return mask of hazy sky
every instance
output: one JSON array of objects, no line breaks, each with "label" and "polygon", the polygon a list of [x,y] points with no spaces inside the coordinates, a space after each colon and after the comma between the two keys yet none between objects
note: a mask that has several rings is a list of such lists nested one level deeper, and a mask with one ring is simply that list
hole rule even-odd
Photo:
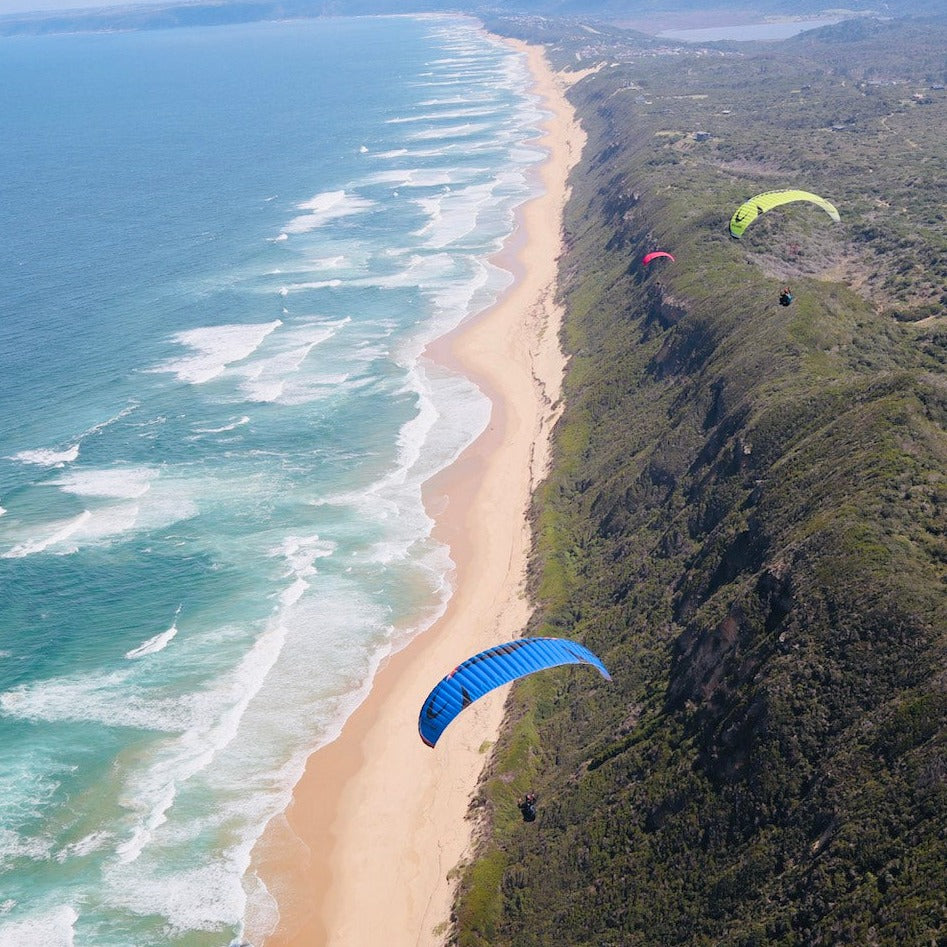
[{"label": "hazy sky", "polygon": [[144,3],[155,4],[161,0],[0,0],[0,15],[11,13],[18,13],[38,11],[73,10],[83,8],[94,8],[139,5]]}]

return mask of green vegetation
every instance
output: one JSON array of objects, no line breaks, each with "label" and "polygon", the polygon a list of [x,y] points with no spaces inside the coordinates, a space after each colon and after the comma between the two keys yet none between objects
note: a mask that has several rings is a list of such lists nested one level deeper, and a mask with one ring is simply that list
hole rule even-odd
[{"label": "green vegetation", "polygon": [[[947,459],[947,227],[943,204],[947,103],[943,74],[947,27],[935,22],[830,29],[777,46],[669,50],[620,31],[590,35],[577,26],[520,20],[490,26],[546,43],[559,69],[610,64],[576,83],[571,94],[590,137],[566,213],[567,251],[560,266],[569,365],[553,470],[535,498],[532,588],[538,607],[529,632],[575,636],[601,655],[615,679],[612,685],[565,672],[534,678],[513,690],[505,728],[474,806],[482,831],[478,855],[460,882],[452,942],[464,946],[931,944],[947,942]],[[840,208],[840,225],[813,207],[786,207],[760,218],[739,242],[728,237],[729,214],[749,195],[779,186],[813,189]],[[539,795],[538,822],[522,824],[514,800],[529,787]],[[641,268],[641,255],[658,247],[673,251],[678,263]],[[788,310],[777,305],[777,289],[789,281],[797,298]]]}]

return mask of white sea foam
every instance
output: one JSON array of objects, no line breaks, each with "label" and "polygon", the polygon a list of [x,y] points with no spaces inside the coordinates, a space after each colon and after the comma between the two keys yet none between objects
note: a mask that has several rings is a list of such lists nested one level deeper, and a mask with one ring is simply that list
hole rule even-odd
[{"label": "white sea foam", "polygon": [[[367,605],[358,586],[332,577],[315,598],[304,594],[316,574],[313,563],[333,555],[336,545],[313,536],[289,536],[270,551],[287,562],[289,582],[276,598],[277,606],[265,632],[232,673],[219,675],[195,719],[209,721],[202,730],[196,726],[160,747],[151,765],[131,776],[122,797],[132,819],[120,856],[122,864],[106,868],[105,898],[110,904],[142,914],[161,913],[173,930],[211,929],[242,915],[247,896],[239,881],[246,871],[255,834],[243,835],[241,843],[228,847],[204,868],[168,874],[161,867],[208,831],[229,838],[236,825],[260,827],[287,803],[290,789],[301,773],[310,741],[286,755],[286,740],[294,732],[308,732],[321,744],[333,738],[342,722],[364,697],[375,669],[387,650],[351,637],[351,627],[383,627],[381,614]],[[212,790],[216,803],[213,817],[196,815],[185,804],[188,792]],[[255,891],[254,897],[266,901],[265,892]],[[329,650],[335,654],[332,663],[324,661]]]},{"label": "white sea foam", "polygon": [[327,285],[339,285],[342,278],[365,272],[370,262],[374,262],[374,257],[367,243],[354,243],[334,236],[329,240],[320,238],[315,249],[320,255],[304,258],[295,257],[277,269],[270,269],[264,275],[271,281],[267,283],[261,282],[257,290],[262,294],[271,294],[274,280],[283,285],[276,290],[281,296],[289,293],[282,291],[286,284],[307,279],[317,279],[326,281]]},{"label": "white sea foam", "polygon": [[87,508],[73,517],[48,521],[40,525],[15,522],[7,528],[5,538],[11,546],[2,554],[2,558],[19,558],[42,553],[70,555],[87,546],[107,544],[135,532],[156,530],[194,515],[199,511],[194,497],[200,486],[183,479],[166,476],[159,478],[147,468],[128,468],[124,478],[120,469],[78,471],[55,482],[63,491],[82,496],[86,501],[97,500],[105,502],[87,504]]},{"label": "white sea foam", "polygon": [[76,460],[79,454],[80,444],[76,443],[65,449],[39,449],[22,451],[14,455],[10,459],[39,466],[52,467],[62,466]]},{"label": "white sea foam", "polygon": [[172,739],[159,751],[153,763],[131,774],[121,801],[131,816],[133,825],[128,838],[118,849],[123,864],[135,861],[167,819],[180,786],[211,765],[216,755],[235,738],[243,713],[263,683],[282,649],[287,631],[281,616],[277,616],[256,639],[233,672],[218,676],[213,687],[191,697],[188,727],[179,736]]},{"label": "white sea foam", "polygon": [[466,105],[470,100],[464,96],[459,95],[455,96],[441,97],[423,100],[417,104],[423,107],[430,107],[434,106],[439,107],[447,106]]},{"label": "white sea foam", "polygon": [[133,411],[138,407],[137,402],[133,402],[119,412],[103,421],[97,423],[88,428],[80,434],[76,442],[64,448],[43,448],[31,450],[25,450],[13,455],[10,459],[39,466],[50,467],[61,467],[77,460],[83,440],[100,432],[123,418]]},{"label": "white sea foam", "polygon": [[279,599],[281,605],[285,607],[289,607],[298,603],[310,586],[304,579],[298,578],[287,588],[280,594]]},{"label": "white sea foam", "polygon": [[[26,824],[41,817],[42,810],[59,786],[59,782],[25,769],[21,764],[13,774],[4,774],[0,779],[4,790],[3,803],[5,822]],[[21,832],[11,827],[0,826],[0,874],[14,870],[17,861],[25,859],[37,862],[45,861],[51,858],[55,840],[42,831]]]},{"label": "white sea foam", "polygon": [[334,256],[315,259],[311,261],[312,265],[321,269],[336,269],[344,267],[347,261],[346,255],[339,254]]},{"label": "white sea foam", "polygon": [[365,383],[353,382],[349,374],[308,374],[303,378],[290,380],[281,384],[278,392],[274,389],[272,393],[272,402],[284,406],[290,406],[308,404],[320,400],[332,392],[337,392],[343,387],[349,391],[357,389],[363,384],[371,384],[370,380]]},{"label": "white sea foam", "polygon": [[7,828],[0,827],[0,867],[5,871],[10,870],[13,861],[24,858],[36,861],[44,861],[51,857],[53,846],[53,841],[50,837],[39,834],[23,834]]},{"label": "white sea foam", "polygon": [[51,909],[39,910],[23,920],[0,920],[0,947],[73,947],[75,940],[74,926],[79,916],[72,905],[61,905]]},{"label": "white sea foam", "polygon": [[156,367],[153,371],[174,373],[180,381],[192,384],[202,384],[221,375],[228,366],[248,358],[263,342],[267,336],[283,324],[280,319],[268,323],[219,325],[188,330],[175,334],[172,339],[180,344],[195,351],[196,355],[170,360]]},{"label": "white sea foam", "polygon": [[245,378],[240,387],[247,400],[262,403],[278,401],[283,393],[286,383],[286,375],[299,369],[315,343],[274,356],[264,360],[259,360],[242,372]]},{"label": "white sea foam", "polygon": [[[191,876],[169,878],[160,868],[176,845],[183,848],[189,838],[211,831],[230,839],[236,826],[261,827],[288,803],[291,788],[302,772],[309,747],[333,740],[343,721],[366,695],[372,675],[387,649],[361,646],[351,637],[351,628],[370,626],[380,619],[362,600],[362,592],[350,584],[322,588],[318,602],[304,596],[287,609],[282,603],[273,620],[285,628],[285,645],[255,700],[250,702],[241,718],[236,738],[216,753],[213,763],[193,778],[211,791],[216,802],[214,821],[201,821],[175,807],[167,813],[168,817],[134,863],[108,875],[108,899],[132,908],[137,913],[161,912],[177,927],[209,925],[241,916],[248,897],[239,880],[247,871],[256,832],[245,834],[241,843],[228,847],[201,878],[203,898],[194,895]],[[266,902],[265,891],[252,890],[259,911],[259,900]],[[304,744],[291,740],[291,734],[307,734]],[[331,651],[335,657],[331,663],[324,658]]]},{"label": "white sea foam", "polygon": [[404,258],[399,269],[387,275],[353,281],[353,285],[358,286],[389,288],[421,286],[432,287],[446,283],[456,270],[457,263],[454,257],[448,253],[425,254],[421,253],[411,253]]},{"label": "white sea foam", "polygon": [[[201,731],[194,729],[160,749],[151,765],[131,777],[124,796],[134,823],[120,861],[105,868],[103,897],[110,905],[142,915],[161,914],[172,932],[218,929],[239,919],[247,906],[247,893],[241,881],[250,867],[250,852],[262,827],[288,803],[290,791],[302,772],[310,743],[293,742],[292,734],[305,732],[321,744],[335,737],[342,722],[363,697],[377,662],[373,655],[366,662],[359,648],[337,649],[351,621],[361,626],[368,617],[360,613],[357,594],[351,588],[315,603],[295,594],[300,579],[294,579],[285,589],[267,629],[233,673],[218,676],[205,717],[212,722]],[[240,839],[216,852],[213,860],[196,869],[167,873],[167,860],[181,861],[193,848],[194,840],[212,833],[222,839]],[[328,552],[315,536],[287,542],[282,547],[303,571],[312,554]],[[215,801],[213,814],[187,807],[188,795],[210,791]],[[265,891],[253,885],[254,911],[271,912]],[[327,698],[326,683],[341,674],[342,689],[336,697]],[[169,786],[175,786],[175,800],[168,806]],[[335,648],[336,660],[325,662],[325,654]]]},{"label": "white sea foam", "polygon": [[164,649],[168,644],[176,635],[178,631],[176,621],[181,609],[180,604],[176,611],[174,620],[171,626],[166,630],[148,639],[140,645],[132,649],[125,653],[125,659],[134,659],[158,652]]},{"label": "white sea foam", "polygon": [[418,198],[416,202],[428,216],[428,223],[415,234],[426,238],[425,245],[433,249],[442,249],[458,242],[473,232],[477,226],[481,209],[493,200],[496,181],[488,181],[431,197]]},{"label": "white sea foam", "polygon": [[270,550],[270,555],[274,557],[281,557],[285,559],[289,567],[288,575],[299,577],[309,577],[315,574],[315,563],[318,559],[332,556],[338,547],[336,543],[322,539],[317,535],[307,537],[287,536],[279,545]]},{"label": "white sea foam", "polygon": [[[132,829],[130,837],[116,846],[116,852],[121,863],[125,864],[135,861],[156,830],[167,821],[167,813],[176,798],[176,784],[172,781],[167,781],[148,800],[149,808],[143,812]],[[137,800],[129,806],[126,798],[126,807],[141,808]]]},{"label": "white sea foam", "polygon": [[430,387],[421,367],[415,363],[408,371],[407,389],[416,392],[418,397],[418,408],[416,416],[401,427],[397,438],[398,456],[394,474],[384,486],[403,482],[409,472],[417,463],[432,428],[438,418],[438,412],[430,396]]},{"label": "white sea foam", "polygon": [[396,124],[427,123],[441,121],[449,121],[464,118],[492,116],[497,113],[495,109],[480,106],[469,108],[458,108],[437,112],[432,112],[409,116],[392,118],[387,120],[387,124]]},{"label": "white sea foam", "polygon": [[70,675],[20,685],[0,694],[0,709],[5,714],[22,720],[53,722],[95,722],[103,725],[173,733],[185,731],[200,717],[201,708],[174,697],[153,696],[134,683],[131,671],[119,671]]},{"label": "white sea foam", "polygon": [[240,917],[245,903],[245,895],[238,879],[248,866],[237,863],[234,857],[225,851],[212,860],[198,867],[171,873],[132,863],[123,862],[108,868],[105,875],[106,897],[111,906],[142,916],[155,915],[164,917],[165,932],[169,940],[186,942],[186,934],[199,931],[220,934],[221,928],[235,924]]},{"label": "white sea foam", "polygon": [[42,552],[67,541],[76,533],[91,519],[92,515],[90,511],[86,510],[77,516],[69,520],[55,522],[47,525],[52,530],[44,536],[16,544],[3,554],[3,558],[20,558]]},{"label": "white sea foam", "polygon": [[496,67],[494,63],[485,64],[471,64],[464,68],[456,68],[456,63],[454,68],[446,69],[440,69],[435,72],[436,80],[432,85],[455,84],[470,84],[472,80],[496,80]]},{"label": "white sea foam", "polygon": [[424,344],[454,328],[467,313],[474,312],[493,299],[513,281],[510,272],[482,260],[471,260],[470,273],[466,279],[443,283],[431,289],[428,295],[433,303],[434,309],[428,330],[419,338]]},{"label": "white sea foam", "polygon": [[250,419],[249,416],[244,415],[235,421],[220,427],[212,428],[194,428],[194,434],[215,434],[229,432],[249,423]]},{"label": "white sea foam", "polygon": [[367,185],[388,184],[394,185],[400,189],[411,188],[425,188],[451,186],[460,180],[469,179],[471,175],[476,174],[479,169],[471,169],[461,172],[451,169],[416,169],[390,170],[376,173],[369,176],[362,182]]},{"label": "white sea foam", "polygon": [[455,460],[462,450],[483,431],[489,421],[490,403],[469,380],[451,374],[437,366],[417,360],[424,344],[419,337],[412,345],[403,345],[406,375],[404,391],[414,393],[417,399],[417,413],[398,430],[397,455],[388,471],[368,488],[357,493],[341,493],[315,502],[354,507],[368,520],[386,523],[385,537],[372,547],[371,560],[385,565],[409,558],[418,541],[430,533],[431,523],[421,503],[421,485],[437,472]]},{"label": "white sea foam", "polygon": [[418,88],[443,89],[448,89],[462,87],[469,87],[470,83],[470,76],[465,76],[455,75],[451,77],[444,75],[436,75],[432,73],[422,74],[423,81],[413,82],[409,84]]},{"label": "white sea foam", "polygon": [[485,131],[490,127],[483,123],[468,123],[447,127],[440,127],[416,131],[409,136],[410,140],[419,141],[442,140],[453,138],[467,138]]},{"label": "white sea foam", "polygon": [[330,221],[365,212],[375,205],[371,200],[357,195],[349,195],[343,190],[319,193],[310,200],[297,205],[297,209],[305,212],[290,220],[283,228],[282,233],[288,235],[302,234],[318,229]]},{"label": "white sea foam", "polygon": [[148,493],[158,472],[154,469],[142,467],[118,467],[114,468],[75,470],[48,483],[59,486],[64,492],[84,497],[103,497],[123,499],[137,499]]},{"label": "white sea foam", "polygon": [[332,288],[336,288],[344,284],[342,280],[337,278],[328,280],[299,282],[285,285],[279,291],[281,296],[287,296],[291,293],[309,290]]},{"label": "white sea foam", "polygon": [[111,426],[138,409],[139,403],[135,401],[131,401],[125,408],[101,422],[94,424],[81,434],[80,440],[100,432]]},{"label": "white sea foam", "polygon": [[0,877],[16,868],[16,860],[45,861],[51,857],[55,839],[42,827],[44,813],[59,791],[64,770],[68,773],[69,767],[63,767],[58,749],[50,753],[40,743],[35,754],[23,755],[11,753],[5,757],[0,772],[0,810],[2,817],[0,824]]},{"label": "white sea foam", "polygon": [[109,846],[114,837],[109,831],[97,830],[70,844],[65,846],[54,854],[56,861],[62,863],[73,857],[83,857],[92,853],[103,850]]},{"label": "white sea foam", "polygon": [[273,354],[253,359],[233,371],[242,379],[239,386],[246,400],[264,403],[282,402],[288,397],[293,403],[302,403],[315,395],[313,389],[321,387],[319,381],[308,376],[296,378],[314,348],[334,337],[339,330],[350,322],[349,316],[332,322],[305,323],[288,327],[280,339],[281,348]]}]

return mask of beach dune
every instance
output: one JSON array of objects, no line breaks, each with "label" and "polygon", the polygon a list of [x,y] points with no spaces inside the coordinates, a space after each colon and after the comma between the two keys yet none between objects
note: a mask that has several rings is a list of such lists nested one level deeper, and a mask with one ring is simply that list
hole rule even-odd
[{"label": "beach dune", "polygon": [[558,339],[561,315],[554,296],[568,174],[579,158],[584,138],[565,95],[565,80],[551,69],[541,48],[516,43],[529,62],[537,92],[548,114],[540,144],[549,152],[540,169],[542,192],[520,208],[515,232],[496,262],[512,271],[516,280],[495,306],[429,347],[427,356],[472,378],[492,400],[492,412],[488,428],[454,464],[425,485],[425,502],[436,524],[435,535],[449,545],[456,566],[453,595],[441,620],[384,663],[367,698],[347,722],[337,740],[312,755],[286,812],[271,822],[254,853],[254,870],[276,900],[280,922],[268,936],[248,928],[247,938],[266,947],[353,947],[444,944],[455,886],[451,872],[471,854],[473,825],[467,818],[469,803],[502,720],[506,688],[485,696],[454,721],[434,749],[424,746],[417,733],[418,710],[429,691],[442,677],[472,653],[522,634],[531,610],[523,589],[531,538],[527,515],[531,494],[547,468],[550,433],[557,415],[564,362]]}]

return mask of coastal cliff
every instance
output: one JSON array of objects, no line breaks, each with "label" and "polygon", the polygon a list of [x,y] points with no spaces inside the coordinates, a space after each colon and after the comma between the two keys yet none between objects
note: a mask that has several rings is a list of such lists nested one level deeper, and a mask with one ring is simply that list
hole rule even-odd
[{"label": "coastal cliff", "polygon": [[[572,673],[530,678],[510,695],[505,728],[472,809],[481,843],[463,874],[451,942],[462,945],[937,944],[947,936],[943,867],[947,862],[947,328],[947,228],[935,180],[943,172],[947,97],[934,63],[947,35],[943,22],[833,28],[775,46],[661,51],[648,43],[518,21],[501,24],[510,33],[548,43],[561,68],[589,70],[570,94],[589,137],[566,213],[566,250],[560,261],[560,293],[567,310],[562,342],[570,359],[552,472],[535,497],[531,588],[537,606],[529,632],[577,638],[603,656],[612,684]],[[741,242],[730,238],[726,224],[733,209],[754,192],[801,186],[836,202],[843,220],[834,225],[816,209],[766,215]],[[514,803],[529,788],[540,797],[537,823],[523,824]],[[777,305],[779,288],[790,281],[796,297],[791,308]],[[656,248],[676,254],[644,268],[641,256]]]}]

